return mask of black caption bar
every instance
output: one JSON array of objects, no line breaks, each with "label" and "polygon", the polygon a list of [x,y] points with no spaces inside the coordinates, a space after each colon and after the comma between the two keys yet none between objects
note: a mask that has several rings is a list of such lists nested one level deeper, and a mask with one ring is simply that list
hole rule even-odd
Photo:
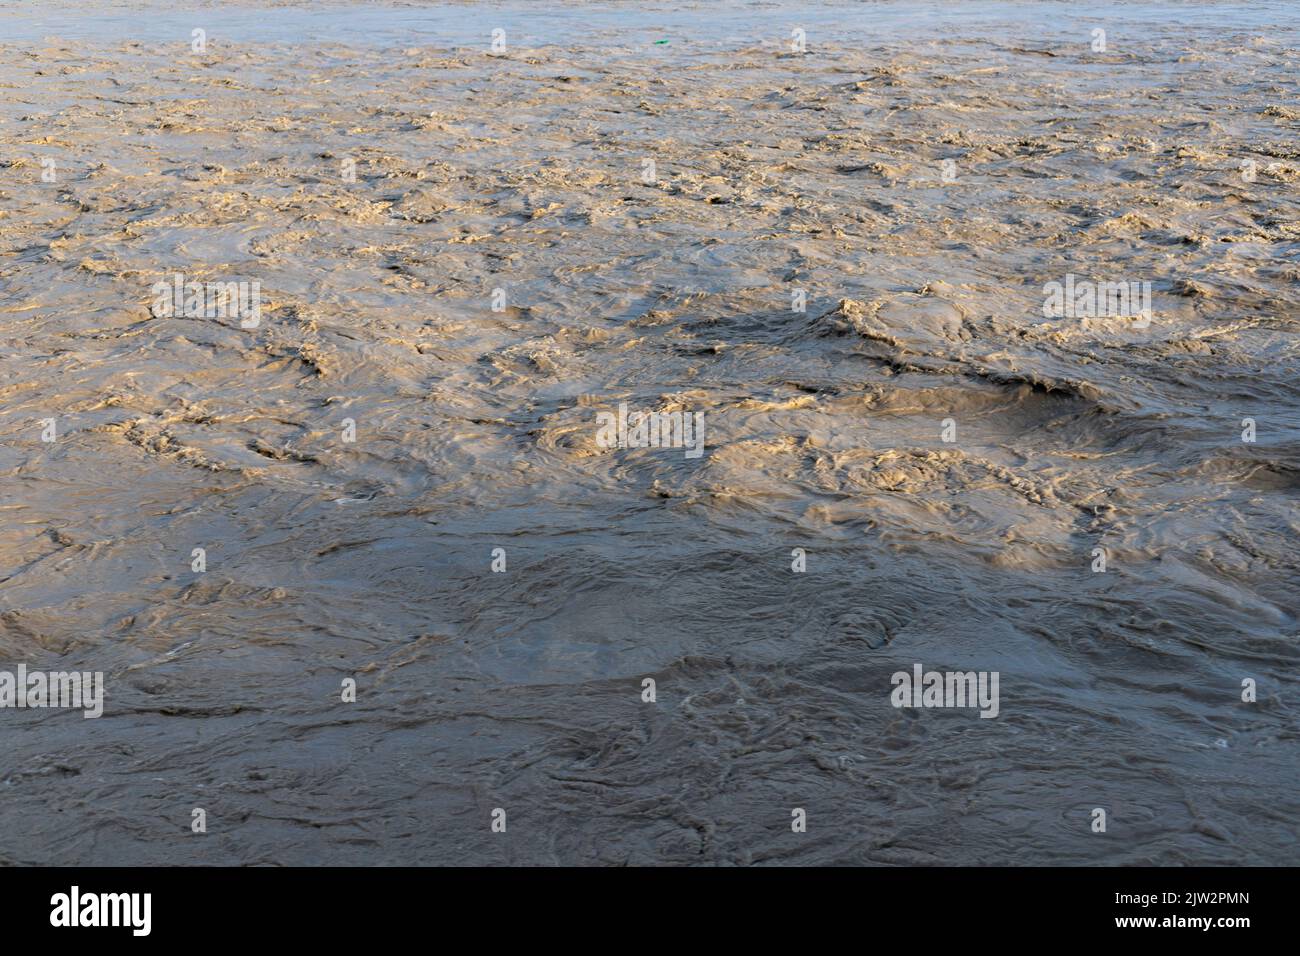
[{"label": "black caption bar", "polygon": [[573,932],[591,940],[597,931],[627,932],[630,939],[703,924],[732,942],[745,936],[764,937],[774,929],[835,925],[878,941],[914,939],[926,927],[959,933],[964,926],[987,940],[1012,940],[1049,930],[1071,940],[1101,937],[1185,943],[1194,938],[1225,945],[1249,940],[1255,930],[1277,931],[1287,924],[1280,911],[1294,872],[1286,869],[788,869],[708,870],[624,869],[612,873],[593,869],[298,869],[276,868],[112,869],[14,869],[0,870],[0,901],[7,941],[77,935],[77,943],[112,940],[129,945],[184,942],[374,943],[379,929],[384,936],[457,926],[499,942],[502,932],[541,937]]}]

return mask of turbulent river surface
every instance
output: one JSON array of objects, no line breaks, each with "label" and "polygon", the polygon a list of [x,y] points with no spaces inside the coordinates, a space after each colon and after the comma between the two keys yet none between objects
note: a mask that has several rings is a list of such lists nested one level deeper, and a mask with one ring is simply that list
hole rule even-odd
[{"label": "turbulent river surface", "polygon": [[[0,864],[1285,864],[1297,862],[1297,536],[1300,481],[1300,16],[1293,4],[830,3],[229,6],[0,2],[0,670],[103,672],[103,716],[68,708],[0,708]],[[999,709],[894,707],[892,675],[914,669],[999,674]],[[158,313],[155,282],[258,282],[260,320]],[[610,446],[597,421],[620,407],[693,416],[704,450]],[[1045,315],[1046,286],[1067,281],[1149,290],[1149,313]]]}]

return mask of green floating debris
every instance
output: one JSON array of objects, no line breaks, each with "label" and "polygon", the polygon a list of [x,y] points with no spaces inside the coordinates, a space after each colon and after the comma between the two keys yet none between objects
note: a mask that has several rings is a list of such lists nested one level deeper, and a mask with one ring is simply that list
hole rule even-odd
[{"label": "green floating debris", "polygon": [[666,39],[662,39],[664,40],[659,40],[655,41],[655,45],[665,45],[670,43],[670,41]]}]

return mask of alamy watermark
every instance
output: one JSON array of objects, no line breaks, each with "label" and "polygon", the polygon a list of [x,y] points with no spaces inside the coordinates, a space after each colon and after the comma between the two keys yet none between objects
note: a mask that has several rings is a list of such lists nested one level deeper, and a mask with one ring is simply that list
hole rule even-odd
[{"label": "alamy watermark", "polygon": [[891,703],[896,708],[912,707],[919,708],[980,708],[980,718],[996,718],[999,712],[999,686],[1000,672],[946,672],[932,671],[924,672],[921,663],[915,663],[911,673],[903,671],[895,672],[890,679],[895,688],[891,693]]},{"label": "alamy watermark", "polygon": [[1149,281],[1096,282],[1089,280],[1078,280],[1072,273],[1066,275],[1064,283],[1051,280],[1043,286],[1044,301],[1042,313],[1045,318],[1067,318],[1090,319],[1102,317],[1124,317],[1137,319],[1133,326],[1145,329],[1152,321],[1151,286]]},{"label": "alamy watermark", "polygon": [[617,414],[606,411],[598,412],[596,419],[600,428],[596,438],[597,444],[603,448],[683,448],[685,458],[700,458],[704,449],[703,412],[676,411],[670,412],[629,412],[627,402],[620,402]]},{"label": "alamy watermark", "polygon": [[83,717],[90,719],[101,717],[103,710],[104,677],[102,672],[58,672],[28,671],[25,664],[19,664],[16,672],[0,671],[0,708],[76,708],[84,710]]},{"label": "alamy watermark", "polygon": [[238,318],[241,327],[247,329],[259,327],[261,316],[260,281],[199,282],[186,280],[183,274],[174,274],[170,282],[162,279],[150,288],[155,300],[150,311],[155,317],[216,318]]},{"label": "alamy watermark", "polygon": [[83,893],[77,885],[73,885],[68,893],[58,893],[51,897],[50,925],[57,928],[100,927],[129,927],[135,937],[149,936],[151,929],[151,893]]}]

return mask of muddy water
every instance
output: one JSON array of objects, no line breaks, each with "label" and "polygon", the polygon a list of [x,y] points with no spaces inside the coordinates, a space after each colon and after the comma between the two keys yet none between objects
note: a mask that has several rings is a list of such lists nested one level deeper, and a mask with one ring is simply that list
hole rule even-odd
[{"label": "muddy water", "polygon": [[[536,7],[167,7],[110,3],[0,8],[0,666],[105,672],[105,714],[0,708],[0,863],[1279,864],[1296,862],[1298,367],[1300,20],[1287,4],[1072,6],[1054,4],[636,5]],[[891,706],[892,673],[924,668],[999,673],[1000,713]],[[152,284],[178,273],[194,281],[259,281],[262,320],[154,316]],[[618,407],[703,415],[705,452],[603,446],[596,415]],[[1045,317],[1045,283],[1149,282],[1151,316]],[[206,809],[208,833],[191,833],[192,809]],[[807,810],[808,832],[791,832],[792,808]],[[190,29],[207,29],[207,50],[191,52]]]}]

